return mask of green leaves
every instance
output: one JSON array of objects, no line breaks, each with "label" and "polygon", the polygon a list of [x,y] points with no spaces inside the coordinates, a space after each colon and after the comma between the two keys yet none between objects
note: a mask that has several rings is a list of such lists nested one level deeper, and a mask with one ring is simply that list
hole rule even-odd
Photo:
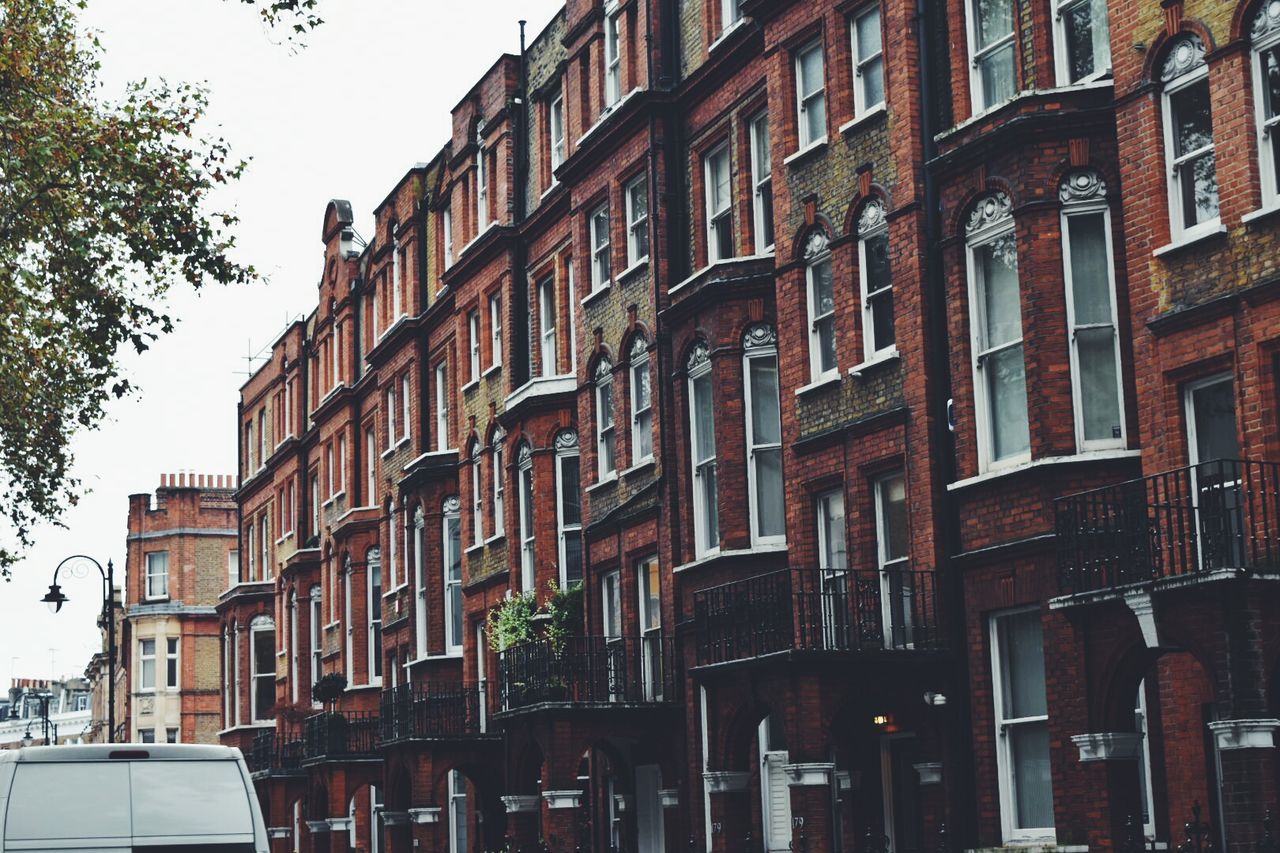
[{"label": "green leaves", "polygon": [[[0,542],[0,574],[7,575],[19,549],[30,546],[32,528],[40,521],[56,522],[63,507],[74,503],[80,486],[70,475],[70,440],[77,429],[97,426],[107,400],[133,392],[115,360],[122,345],[141,353],[174,325],[157,307],[173,284],[244,283],[255,277],[254,269],[232,260],[234,215],[208,211],[210,191],[238,179],[246,163],[234,159],[224,138],[200,135],[197,124],[207,105],[207,93],[197,86],[145,80],[131,84],[117,103],[103,98],[98,77],[100,50],[96,37],[79,32],[78,16],[85,0],[0,0],[0,515],[9,520],[12,541]],[[277,16],[315,3],[273,3]]]}]

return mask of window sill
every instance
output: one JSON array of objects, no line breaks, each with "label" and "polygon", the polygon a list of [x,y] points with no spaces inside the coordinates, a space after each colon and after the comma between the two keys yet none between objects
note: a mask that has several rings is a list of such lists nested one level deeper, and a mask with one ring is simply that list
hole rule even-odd
[{"label": "window sill", "polygon": [[868,371],[880,366],[900,360],[900,353],[895,346],[876,355],[849,369],[849,375],[859,378]]},{"label": "window sill", "polygon": [[1164,257],[1175,253],[1208,240],[1227,233],[1227,229],[1219,220],[1204,224],[1186,232],[1177,239],[1156,249],[1152,253],[1154,257]]},{"label": "window sill", "polygon": [[432,661],[449,660],[461,660],[463,656],[461,648],[456,652],[450,652],[442,654],[428,655],[421,656],[412,660],[406,662],[401,666],[406,670],[413,666],[418,664]]},{"label": "window sill", "polygon": [[398,449],[408,444],[411,438],[411,434],[404,434],[398,441],[395,446],[395,449]]},{"label": "window sill", "polygon": [[887,115],[887,105],[882,101],[881,103],[865,111],[851,120],[840,126],[839,131],[842,134],[848,134],[863,125],[871,122],[876,119],[883,117]]},{"label": "window sill", "polygon": [[622,271],[614,278],[620,283],[624,283],[633,276],[644,270],[649,265],[650,255],[645,255]]},{"label": "window sill", "polygon": [[655,458],[651,455],[641,460],[620,472],[620,476],[626,478],[655,467]]},{"label": "window sill", "polygon": [[500,361],[493,364],[481,374],[481,378],[487,378],[500,370],[503,364]]},{"label": "window sill", "polygon": [[1241,223],[1249,225],[1269,218],[1280,212],[1280,199],[1277,199],[1241,217]]},{"label": "window sill", "polygon": [[762,544],[751,548],[741,549],[714,550],[689,562],[675,567],[672,573],[679,573],[697,568],[717,561],[738,558],[787,552],[788,548],[784,542],[770,545]]},{"label": "window sill", "polygon": [[580,304],[584,307],[595,301],[600,297],[608,293],[612,285],[612,281],[605,283],[594,289],[584,297],[580,298]]},{"label": "window sill", "polygon": [[505,531],[501,531],[485,540],[483,544],[487,547],[490,547],[497,543],[504,541],[506,537]]},{"label": "window sill", "polygon": [[787,166],[792,166],[827,148],[828,144],[828,136],[824,136],[788,156],[783,160],[783,164]]},{"label": "window sill", "polygon": [[837,370],[829,374],[815,380],[809,384],[795,389],[794,394],[798,397],[804,396],[812,392],[834,385],[838,385],[843,379]]},{"label": "window sill", "polygon": [[618,474],[616,470],[603,478],[598,480],[597,482],[586,487],[585,491],[589,493],[603,488],[607,486],[614,485],[618,482]]},{"label": "window sill", "polygon": [[1025,471],[1046,466],[1136,458],[1140,456],[1140,450],[1110,450],[1088,451],[1069,456],[1046,457],[1020,462],[947,484],[947,491],[955,491],[988,482]]},{"label": "window sill", "polygon": [[748,20],[746,17],[740,17],[723,30],[708,47],[708,54],[713,54],[723,45],[734,36],[733,35],[746,25]]},{"label": "window sill", "polygon": [[479,387],[480,377],[476,377],[464,384],[461,389],[462,393],[465,395]]},{"label": "window sill", "polygon": [[381,452],[380,457],[385,460],[391,456],[396,450],[396,446],[391,446]]},{"label": "window sill", "polygon": [[332,506],[336,499],[336,495],[330,497],[322,502],[321,506],[324,510]]},{"label": "window sill", "polygon": [[336,629],[341,625],[341,620],[335,620],[333,621],[322,625],[322,630],[326,631]]},{"label": "window sill", "polygon": [[475,553],[481,552],[486,548],[486,544],[483,540],[482,542],[474,543],[467,546],[464,550],[464,555],[470,556]]}]

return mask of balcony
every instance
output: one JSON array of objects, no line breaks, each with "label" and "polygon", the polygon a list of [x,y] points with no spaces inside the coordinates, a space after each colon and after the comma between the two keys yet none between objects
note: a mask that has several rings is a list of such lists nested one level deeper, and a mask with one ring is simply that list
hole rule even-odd
[{"label": "balcony", "polygon": [[1055,505],[1057,550],[1061,587],[1064,595],[1104,591],[1135,584],[1178,579],[1189,581],[1218,572],[1272,573],[1280,570],[1280,465],[1268,461],[1216,460],[1057,499]]},{"label": "balcony", "polygon": [[406,684],[383,691],[381,698],[381,742],[385,745],[404,741],[462,739],[487,736],[488,712],[486,690],[483,684],[446,683],[434,684],[424,686]]},{"label": "balcony", "polygon": [[897,569],[887,571],[788,568],[697,591],[694,595],[694,629],[699,667],[792,652],[851,653],[937,651],[943,647],[937,612],[936,580],[934,572]]},{"label": "balcony", "polygon": [[312,763],[320,761],[371,759],[378,758],[379,736],[379,719],[377,713],[365,712],[327,712],[310,716],[304,722],[301,761]]},{"label": "balcony", "polygon": [[558,647],[549,640],[536,640],[511,647],[499,654],[498,669],[502,713],[543,705],[573,705],[606,708],[660,703],[674,698],[669,649],[657,632],[644,637],[569,637]]},{"label": "balcony", "polygon": [[299,771],[303,753],[303,738],[298,732],[281,732],[273,729],[260,732],[255,735],[249,752],[244,756],[249,770],[254,776],[265,776],[295,773]]}]

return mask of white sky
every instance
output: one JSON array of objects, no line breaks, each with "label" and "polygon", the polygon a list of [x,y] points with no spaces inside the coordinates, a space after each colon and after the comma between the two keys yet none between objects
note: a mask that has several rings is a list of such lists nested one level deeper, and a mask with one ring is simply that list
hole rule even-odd
[{"label": "white sky", "polygon": [[97,578],[71,579],[62,584],[71,601],[55,616],[39,602],[61,557],[80,552],[117,563],[117,583],[123,580],[128,494],[154,490],[162,472],[232,473],[235,466],[235,407],[249,352],[260,352],[283,329],[287,320],[313,308],[321,265],[320,227],[327,200],[338,196],[352,201],[359,233],[371,233],[372,211],[413,163],[428,160],[448,138],[450,110],[501,52],[519,52],[518,19],[528,19],[527,36],[531,42],[559,6],[561,0],[481,0],[475,3],[426,0],[321,0],[318,12],[326,22],[296,55],[264,31],[253,8],[232,0],[91,0],[83,23],[100,31],[105,50],[102,75],[108,94],[120,93],[127,80],[158,77],[207,84],[212,102],[206,131],[219,126],[237,156],[253,158],[244,179],[217,198],[218,206],[238,211],[241,257],[271,278],[265,285],[175,292],[168,303],[178,329],[139,358],[127,358],[128,375],[142,393],[113,405],[102,429],[79,436],[74,445],[78,474],[93,491],[63,518],[68,529],[41,528],[36,545],[15,568],[12,583],[0,583],[0,678],[79,675],[99,643],[94,621],[102,600]]}]

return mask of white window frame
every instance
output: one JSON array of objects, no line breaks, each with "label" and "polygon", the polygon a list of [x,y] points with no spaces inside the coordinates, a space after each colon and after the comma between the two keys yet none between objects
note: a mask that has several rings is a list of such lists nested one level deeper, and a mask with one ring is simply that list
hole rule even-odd
[{"label": "white window frame", "polygon": [[393,222],[389,225],[392,232],[392,309],[388,329],[405,313],[402,308],[403,296],[403,267],[400,261],[401,251],[401,246],[397,233],[397,224]]},{"label": "white window frame", "polygon": [[[625,211],[627,222],[627,266],[631,267],[649,259],[649,238],[648,231],[649,209],[647,173],[642,173],[627,183],[624,191]],[[636,216],[635,201],[638,193],[643,194],[645,202],[643,214]],[[640,246],[643,241],[644,251],[640,252]]]},{"label": "white window frame", "polygon": [[427,586],[424,557],[425,535],[425,514],[420,506],[415,509],[414,518],[413,552],[415,595],[415,640],[418,657],[425,657],[428,652],[428,613]]},{"label": "white window frame", "polygon": [[612,268],[610,251],[611,239],[609,217],[609,207],[607,203],[594,209],[589,217],[589,225],[591,252],[591,275],[592,293],[597,292],[609,286],[612,280]]},{"label": "white window frame", "polygon": [[[165,637],[165,662],[166,666],[165,679],[165,690],[181,690],[180,642],[178,637]],[[169,677],[172,670],[172,678]]]},{"label": "white window frame", "polygon": [[[579,449],[576,433],[566,430],[557,435],[556,446],[556,475],[555,479],[556,497],[557,538],[559,586],[563,590],[569,589],[570,585],[582,582],[583,576],[573,579],[568,578],[568,542],[570,537],[577,535],[579,542],[579,559],[586,560],[582,545],[581,502],[581,473]],[[572,523],[566,520],[565,505],[566,495],[564,465],[566,460],[573,458],[579,461],[578,503],[579,507],[579,520]],[[581,565],[578,570],[585,576],[585,565]]]},{"label": "white window frame", "polygon": [[[985,283],[979,271],[978,250],[995,240],[1010,235],[1016,235],[1014,219],[1007,214],[1008,198],[1002,195],[988,201],[987,206],[1006,207],[1005,213],[996,212],[992,223],[970,229],[966,239],[967,271],[970,310],[971,362],[974,384],[975,420],[978,442],[980,472],[1005,468],[1028,462],[1031,458],[1031,449],[998,460],[994,458],[994,435],[992,427],[989,395],[984,363],[990,356],[1014,347],[1023,348],[1024,356],[1023,370],[1025,386],[1025,328],[1016,340],[1001,342],[989,348],[982,348],[985,331],[983,288]],[[1019,269],[1018,310],[1021,317],[1021,273]],[[981,202],[975,215],[984,208]],[[1030,419],[1028,411],[1027,422],[1030,431]]]},{"label": "white window frame", "polygon": [[[1075,430],[1078,450],[1082,452],[1127,446],[1127,433],[1118,323],[1118,310],[1110,213],[1106,200],[1101,197],[1093,201],[1081,203],[1064,203],[1061,214],[1061,227],[1063,247],[1064,278],[1074,409]],[[1111,320],[1109,324],[1078,324],[1076,318],[1072,257],[1069,229],[1069,220],[1074,216],[1094,216],[1101,215],[1106,249],[1106,262]],[[1116,393],[1120,435],[1103,439],[1087,439],[1085,435],[1085,404],[1082,382],[1083,378],[1078,341],[1078,332],[1082,329],[1094,329],[1110,328],[1112,332]]]},{"label": "white window frame", "polygon": [[[253,582],[257,580],[256,523],[251,517],[246,524],[245,539],[246,550],[248,557],[246,582]],[[315,510],[318,514],[318,503]],[[318,492],[318,485],[316,491]]]},{"label": "white window frame", "polygon": [[[908,553],[892,558],[887,551],[890,543],[887,490],[895,481],[901,481],[904,495],[903,500],[907,501],[905,472],[900,470],[876,478],[873,485],[877,567],[879,571],[883,633],[886,648],[914,648],[914,612],[911,604],[917,591],[910,586],[911,576],[907,574],[910,563],[910,530],[905,531]],[[894,601],[893,574],[902,572],[899,585],[904,597],[901,603],[902,625],[897,625],[895,618],[898,602]],[[909,526],[909,515],[905,522]]]},{"label": "white window frame", "polygon": [[261,556],[261,580],[268,580],[274,577],[271,565],[271,556],[270,517],[269,513],[264,512],[259,521],[259,533]]},{"label": "white window frame", "polygon": [[289,647],[285,650],[288,656],[289,681],[290,689],[290,702],[298,703],[299,688],[298,655],[300,650],[299,639],[299,613],[297,593],[295,589],[290,595],[288,615],[289,627]]},{"label": "white window frame", "polygon": [[[718,466],[718,452],[706,458],[698,458],[699,421],[696,402],[695,383],[707,377],[713,396],[715,386],[711,360],[705,344],[699,344],[690,358],[687,385],[690,431],[690,443],[691,479],[693,496],[695,557],[700,558],[720,553],[720,532],[718,498],[718,473],[712,473],[716,481],[716,502],[709,506],[704,494],[708,469],[715,470]],[[714,413],[709,433],[715,437]]]},{"label": "white window frame", "polygon": [[387,525],[387,542],[389,550],[388,572],[390,587],[394,588],[396,584],[397,542],[400,529],[401,510],[396,504],[393,497],[389,510]]},{"label": "white window frame", "polygon": [[555,279],[553,275],[549,275],[538,282],[539,339],[541,367],[541,376],[548,377],[558,375],[558,333]]},{"label": "white window frame", "polygon": [[536,571],[535,560],[536,526],[534,522],[534,511],[532,459],[528,446],[524,444],[518,454],[518,473],[521,550],[521,591],[526,592],[536,589]]},{"label": "white window frame", "polygon": [[480,316],[478,310],[473,310],[468,313],[470,382],[478,382],[481,372]]},{"label": "white window frame", "polygon": [[1273,149],[1280,145],[1280,111],[1273,117],[1267,118],[1266,94],[1268,90],[1264,54],[1280,46],[1280,19],[1268,15],[1269,2],[1263,2],[1257,11],[1251,30],[1255,35],[1251,44],[1251,59],[1257,144],[1261,183],[1261,210],[1267,210],[1280,207],[1280,177],[1277,173]]},{"label": "white window frame", "polygon": [[1007,101],[987,103],[987,94],[984,89],[980,67],[980,63],[993,54],[1013,44],[1013,59],[1011,70],[1014,75],[1009,89],[1014,93],[1018,92],[1017,72],[1019,60],[1016,49],[1015,36],[1017,28],[1017,2],[1013,3],[1012,25],[1008,33],[994,40],[989,44],[978,50],[977,0],[966,0],[965,12],[972,111],[975,115],[994,109]]},{"label": "white window frame", "polygon": [[[1057,85],[1061,86],[1082,85],[1110,75],[1112,68],[1109,37],[1105,42],[1108,48],[1104,67],[1100,67],[1095,56],[1095,67],[1091,73],[1077,80],[1071,80],[1070,51],[1066,21],[1068,15],[1075,7],[1083,5],[1090,6],[1098,0],[1054,0],[1053,21],[1054,34],[1055,66]],[[1109,34],[1109,14],[1104,3],[1103,10],[1108,17],[1104,24]],[[1091,23],[1096,27],[1097,21]]]},{"label": "white window frame", "polygon": [[[597,463],[597,483],[617,476],[616,409],[613,399],[613,364],[606,358],[602,358],[595,369],[594,391]],[[607,424],[604,416],[607,411],[608,417]]]},{"label": "white window frame", "polygon": [[434,373],[435,377],[436,427],[436,451],[444,451],[451,449],[449,430],[449,410],[447,374],[447,361],[443,360],[435,366]]},{"label": "white window frame", "polygon": [[477,237],[488,227],[488,184],[487,165],[485,161],[485,150],[481,133],[477,127],[475,164],[476,172],[476,211]]},{"label": "white window frame", "polygon": [[[862,319],[864,358],[868,362],[889,357],[897,352],[896,341],[896,328],[893,342],[877,348],[874,334],[875,324],[875,309],[871,297],[883,295],[887,290],[892,298],[893,285],[891,265],[889,283],[874,292],[870,292],[869,268],[867,246],[869,241],[882,237],[888,240],[888,227],[882,202],[874,199],[865,206],[859,220],[858,245],[859,275],[862,309]],[[896,327],[896,309],[894,318]]]},{"label": "white window frame", "polygon": [[240,563],[239,558],[240,552],[238,548],[230,549],[227,553],[228,577],[228,588],[234,587],[239,583]]},{"label": "white window frame", "polygon": [[[650,359],[647,342],[643,337],[637,336],[633,341],[629,366],[629,384],[631,435],[631,466],[636,467],[654,459],[653,440],[652,380],[650,369]],[[647,441],[648,452],[638,455],[637,450]],[[647,388],[647,399],[641,400],[639,394],[641,387]]]},{"label": "white window frame", "polygon": [[[853,65],[855,118],[859,118],[884,108],[886,102],[887,76],[884,58],[883,19],[879,0],[850,16],[851,57]],[[876,27],[879,37],[879,46],[875,52],[866,56],[859,55],[858,28],[860,22],[873,15],[877,18]],[[881,69],[881,95],[879,100],[873,103],[869,102],[865,87],[865,69],[878,62]]]},{"label": "white window frame", "polygon": [[[808,328],[810,377],[812,384],[839,377],[839,354],[837,321],[838,317],[834,304],[835,290],[833,258],[826,235],[817,232],[809,238],[810,243],[805,255],[806,301]],[[828,312],[817,314],[815,269],[824,263],[832,267],[833,308]],[[835,362],[830,368],[822,369],[822,339],[818,324],[830,320],[835,353]]]},{"label": "white window frame", "polygon": [[502,298],[501,293],[495,293],[490,295],[488,299],[489,319],[490,325],[489,330],[491,347],[490,360],[491,369],[499,366],[503,363],[502,312]]},{"label": "white window frame", "polygon": [[377,463],[378,453],[376,447],[375,431],[373,427],[367,427],[365,433],[366,457],[366,493],[363,503],[367,506],[373,506],[377,504]]},{"label": "white window frame", "polygon": [[[323,654],[322,625],[322,589],[320,584],[314,584],[309,591],[309,624],[310,684],[313,689],[322,672],[321,662]],[[312,697],[312,705],[320,708],[320,702]]]},{"label": "white window frame", "polygon": [[758,344],[751,341],[749,346],[744,346],[743,363],[743,394],[748,484],[749,522],[752,547],[786,543],[784,518],[780,534],[764,535],[760,532],[761,524],[759,499],[757,485],[759,476],[757,454],[762,451],[778,451],[780,460],[782,456],[781,429],[781,399],[778,400],[779,442],[758,442],[754,430],[754,406],[758,396],[752,382],[751,364],[753,360],[771,359],[780,395],[781,389],[781,380],[776,331],[767,326],[769,332]]},{"label": "white window frame", "polygon": [[721,26],[720,30],[723,34],[736,25],[742,19],[741,0],[721,0]]},{"label": "white window frame", "polygon": [[1017,827],[1013,769],[1011,765],[1009,740],[1007,732],[1010,725],[1048,721],[1048,715],[1004,720],[1002,650],[1000,645],[998,623],[1000,619],[1038,610],[1035,606],[995,612],[988,617],[988,630],[991,659],[993,716],[995,720],[999,795],[1003,840],[1005,844],[1042,842],[1051,844],[1056,843],[1055,827],[1031,828]]},{"label": "white window frame", "polygon": [[238,692],[233,686],[238,679],[233,662],[233,649],[235,633],[234,623],[224,627],[222,634],[223,647],[222,652],[223,680],[223,712],[224,728],[231,728],[234,724],[234,705],[238,700]]},{"label": "white window frame", "polygon": [[466,853],[464,847],[467,843],[468,827],[463,827],[459,833],[458,817],[461,813],[463,823],[467,820],[468,805],[465,778],[459,770],[450,770],[447,775],[448,821],[449,832],[448,837],[449,853]]},{"label": "white window frame", "polygon": [[[1192,241],[1200,237],[1217,231],[1221,225],[1221,212],[1220,208],[1217,216],[1187,227],[1183,220],[1181,200],[1181,175],[1188,172],[1181,166],[1207,155],[1215,158],[1215,181],[1217,175],[1216,142],[1213,136],[1213,114],[1210,108],[1210,144],[1178,156],[1175,155],[1176,147],[1174,132],[1172,97],[1178,93],[1203,82],[1208,85],[1209,68],[1202,55],[1199,64],[1163,83],[1161,94],[1161,116],[1164,138],[1170,240],[1172,244]],[[1221,205],[1221,185],[1218,189],[1218,200]]]},{"label": "white window frame", "polygon": [[[376,547],[369,549],[366,558],[366,585],[367,629],[367,660],[368,684],[378,686],[382,684],[381,650],[382,603],[383,581],[380,549]],[[374,583],[375,575],[379,581]]]},{"label": "white window frame", "polygon": [[505,535],[505,502],[504,447],[503,443],[505,435],[500,429],[494,436],[491,448],[491,484],[493,539]]},{"label": "white window frame", "polygon": [[454,264],[452,215],[450,206],[447,202],[441,212],[444,269],[448,269]]},{"label": "white window frame", "polygon": [[564,100],[562,91],[557,91],[551,100],[548,110],[548,122],[551,174],[551,184],[555,185],[558,180],[555,175],[555,170],[564,162],[566,151],[566,139],[564,119]]},{"label": "white window frame", "polygon": [[[276,676],[274,665],[274,653],[272,659],[273,665],[269,672],[257,672],[256,634],[267,632],[272,632],[272,649],[275,645],[274,636],[275,626],[272,618],[264,614],[254,617],[249,626],[249,648],[251,671],[251,689],[250,698],[251,718],[254,723],[264,723],[273,721],[274,717],[260,716],[257,704],[257,689],[256,680],[269,678],[272,684],[274,694],[274,684]],[[272,709],[274,711],[275,700],[273,694]]]},{"label": "white window frame", "polygon": [[351,559],[349,555],[344,558],[341,569],[343,608],[343,623],[342,627],[344,672],[349,685],[355,685],[357,681],[354,668],[354,632],[352,576],[353,568]]},{"label": "white window frame", "polygon": [[335,460],[337,468],[337,485],[339,494],[345,494],[347,487],[346,444],[345,431],[338,434],[336,442]]},{"label": "white window frame", "polygon": [[[144,558],[146,562],[145,595],[146,600],[160,600],[169,598],[169,575],[168,550],[146,552]],[[155,583],[158,583],[159,589],[155,589]]]},{"label": "white window frame", "polygon": [[[157,647],[157,637],[139,638],[138,650],[139,664],[138,691],[144,693],[152,693],[157,692],[157,678],[158,664],[156,651]],[[148,678],[148,664],[150,668],[150,675]]]},{"label": "white window frame", "polygon": [[[736,256],[734,244],[732,205],[733,199],[732,170],[729,143],[725,141],[712,148],[703,158],[707,260],[711,263]],[[723,199],[717,198],[719,182],[716,174],[722,161],[724,170],[726,194]],[[722,254],[720,244],[723,230],[728,232],[729,254]]]},{"label": "white window frame", "polygon": [[406,441],[410,438],[412,421],[411,412],[411,375],[407,370],[401,377],[401,391],[400,398],[402,423],[401,427],[400,442]]},{"label": "white window frame", "polygon": [[749,125],[751,156],[754,249],[756,254],[767,254],[774,250],[775,240],[772,204],[772,166],[767,112],[761,112],[752,118]]},{"label": "white window frame", "polygon": [[[825,57],[820,36],[797,49],[794,56],[795,90],[797,109],[797,129],[798,147],[801,151],[824,142],[828,139],[825,93]],[[818,52],[820,63],[820,85],[806,92],[802,60],[805,55],[814,50]],[[808,117],[809,112],[815,109],[815,105],[822,111],[822,134],[811,138]]]},{"label": "white window frame", "polygon": [[617,2],[612,2],[605,10],[603,55],[604,67],[604,87],[605,109],[611,109],[621,98],[621,55],[622,51],[620,27],[619,26],[621,15]]},{"label": "white window frame", "polygon": [[396,419],[397,415],[396,390],[394,382],[388,385],[385,394],[386,424],[386,450],[390,451],[396,446]]},{"label": "white window frame", "polygon": [[[642,680],[644,697],[647,701],[661,701],[663,696],[662,622],[661,615],[661,572],[649,570],[660,566],[656,554],[636,562],[638,601],[638,623],[641,647]],[[657,602],[656,611],[651,608],[650,591]],[[657,590],[650,590],[651,581],[658,584]]]},{"label": "white window frame", "polygon": [[480,545],[484,542],[483,527],[483,481],[481,463],[480,446],[478,442],[473,440],[470,453],[471,464],[472,516],[472,545]]},{"label": "white window frame", "polygon": [[578,307],[578,301],[575,288],[574,267],[573,257],[568,257],[564,265],[564,269],[567,295],[569,348],[571,375],[577,376],[578,356],[576,341],[576,318]]},{"label": "white window frame", "polygon": [[[460,505],[456,497],[445,499],[442,521],[441,574],[443,598],[442,605],[446,654],[460,657],[463,653],[463,645],[465,632],[464,605],[461,595],[462,582],[461,521]],[[459,533],[456,554],[451,553],[454,547],[449,531],[451,521],[459,526]],[[449,576],[456,557],[458,571],[457,578]],[[458,591],[458,599],[455,605],[453,595],[455,587]],[[459,624],[455,632],[455,617]],[[456,605],[459,612],[453,612]]]}]

